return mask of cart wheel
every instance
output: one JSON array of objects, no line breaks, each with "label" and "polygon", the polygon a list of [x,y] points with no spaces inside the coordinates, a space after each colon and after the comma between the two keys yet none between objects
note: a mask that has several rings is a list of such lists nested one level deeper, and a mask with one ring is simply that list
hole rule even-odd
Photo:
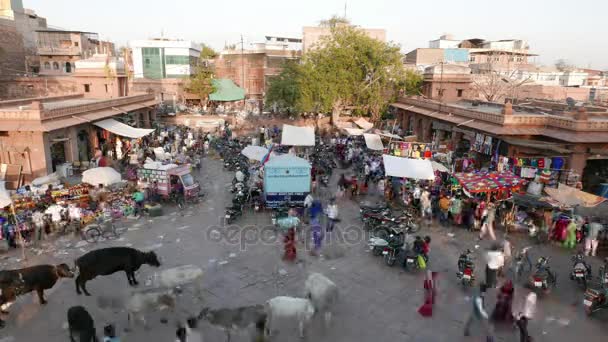
[{"label": "cart wheel", "polygon": [[85,240],[90,243],[96,243],[101,235],[101,233],[98,227],[96,226],[91,226],[85,230],[84,235]]}]

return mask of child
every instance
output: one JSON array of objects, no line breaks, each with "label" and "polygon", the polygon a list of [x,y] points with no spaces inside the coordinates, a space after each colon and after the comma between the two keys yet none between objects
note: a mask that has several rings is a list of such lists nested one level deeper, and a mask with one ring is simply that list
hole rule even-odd
[{"label": "child", "polygon": [[103,342],[120,342],[120,340],[115,334],[115,329],[113,325],[111,324],[109,324],[104,327],[104,335]]},{"label": "child", "polygon": [[428,263],[428,257],[430,250],[430,246],[431,240],[430,236],[426,236],[425,235],[423,244],[422,246],[423,256]]}]

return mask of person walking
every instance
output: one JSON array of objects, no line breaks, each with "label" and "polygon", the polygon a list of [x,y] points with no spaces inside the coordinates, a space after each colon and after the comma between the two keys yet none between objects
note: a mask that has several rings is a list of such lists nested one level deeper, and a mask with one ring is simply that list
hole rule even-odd
[{"label": "person walking", "polygon": [[494,322],[508,323],[512,323],[513,321],[512,305],[514,296],[514,289],[513,284],[511,280],[507,280],[501,287],[497,295],[497,300],[491,317]]},{"label": "person walking", "polygon": [[336,203],[335,198],[332,197],[326,209],[326,214],[328,218],[326,229],[327,232],[332,232],[334,228],[335,224],[338,220],[338,213],[339,215],[338,207]]},{"label": "person walking", "polygon": [[441,193],[439,201],[440,217],[440,221],[442,225],[447,226],[448,224],[448,217],[450,205],[450,201],[449,197]]},{"label": "person walking", "polygon": [[[478,210],[480,214],[481,225],[479,237],[479,241],[484,239],[485,235],[489,235],[494,242],[496,239],[493,228],[491,226],[493,223],[495,213],[495,209],[492,216],[489,215],[489,207],[493,206],[492,204],[488,205],[487,209],[484,201],[479,205]],[[492,222],[489,222],[491,218]]]},{"label": "person walking", "polygon": [[497,274],[498,274],[500,268],[504,267],[504,255],[499,245],[495,243],[487,253],[486,258],[487,265],[486,266],[486,279],[485,283],[488,288],[492,288],[496,287]]},{"label": "person walking", "polygon": [[430,192],[426,189],[424,189],[421,195],[420,201],[421,209],[421,217],[424,218],[426,217],[430,223],[432,216],[431,205]]},{"label": "person walking", "polygon": [[479,290],[473,295],[472,302],[473,305],[471,313],[465,324],[464,331],[464,336],[471,336],[471,328],[474,323],[479,323],[482,327],[487,337],[488,342],[493,340],[493,339],[491,326],[489,322],[489,316],[485,309],[485,293],[487,289],[486,285],[482,283],[479,287]]},{"label": "person walking", "polygon": [[310,252],[311,255],[316,256],[318,255],[320,249],[321,249],[323,237],[323,234],[320,222],[318,217],[314,217],[311,221],[311,227],[313,244],[313,248]]},{"label": "person walking", "polygon": [[454,196],[450,204],[450,208],[449,209],[450,213],[452,216],[454,225],[461,225],[462,223],[462,202],[459,196]]},{"label": "person walking", "polygon": [[520,336],[520,342],[531,342],[532,339],[528,332],[528,323],[534,316],[536,309],[537,294],[531,291],[526,298],[521,312],[519,313],[516,325],[519,330]]},{"label": "person walking", "polygon": [[598,236],[603,227],[598,218],[594,217],[591,222],[588,226],[588,231],[585,240],[585,253],[588,257],[590,255],[592,256],[596,256],[596,252],[598,247]]},{"label": "person walking", "polygon": [[427,270],[426,276],[423,287],[425,292],[424,303],[419,309],[418,312],[424,317],[432,317],[432,312],[433,306],[435,302],[436,296],[436,281],[438,273]]},{"label": "person walking", "polygon": [[563,244],[564,247],[569,249],[573,249],[576,245],[576,239],[577,223],[576,223],[574,218],[573,218],[568,225],[566,229],[567,233],[567,235],[566,239]]}]

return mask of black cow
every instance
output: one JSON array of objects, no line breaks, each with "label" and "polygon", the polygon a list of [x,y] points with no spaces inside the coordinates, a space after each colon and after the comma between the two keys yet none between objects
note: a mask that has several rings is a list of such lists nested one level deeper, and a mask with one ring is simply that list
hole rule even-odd
[{"label": "black cow", "polygon": [[81,294],[81,288],[85,295],[90,296],[86,288],[86,282],[100,275],[109,275],[119,271],[125,271],[130,286],[134,286],[138,284],[135,278],[135,272],[144,264],[159,267],[160,263],[155,252],[144,252],[128,247],[111,247],[91,251],[76,259],[75,263],[78,270],[78,274],[75,280],[77,294]]},{"label": "black cow", "polygon": [[48,303],[44,298],[44,291],[53,287],[60,278],[73,278],[74,275],[67,264],[60,264],[58,265],[39,265],[21,269],[0,271],[0,288],[2,292],[0,296],[0,306],[2,306],[2,312],[6,312],[3,306],[15,301],[16,297],[30,292],[36,290],[41,305]]},{"label": "black cow", "polygon": [[79,342],[98,342],[95,328],[93,319],[87,310],[82,306],[73,306],[68,309],[67,316],[69,328],[69,336],[71,342],[76,342],[74,336],[75,332],[79,337]]}]

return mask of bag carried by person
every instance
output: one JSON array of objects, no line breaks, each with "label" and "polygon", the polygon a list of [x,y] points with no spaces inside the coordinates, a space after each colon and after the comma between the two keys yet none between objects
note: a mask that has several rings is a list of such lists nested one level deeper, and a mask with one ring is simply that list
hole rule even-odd
[{"label": "bag carried by person", "polygon": [[417,260],[418,264],[420,269],[426,269],[426,261],[425,261],[423,256],[422,255],[418,255]]}]

